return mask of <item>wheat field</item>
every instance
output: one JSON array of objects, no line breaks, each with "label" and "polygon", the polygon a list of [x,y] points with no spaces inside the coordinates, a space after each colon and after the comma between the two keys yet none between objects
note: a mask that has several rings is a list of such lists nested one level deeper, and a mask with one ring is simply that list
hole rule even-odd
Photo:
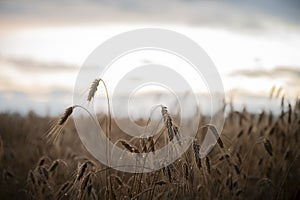
[{"label": "wheat field", "polygon": [[[241,111],[232,110],[228,113],[222,133],[217,144],[209,155],[202,159],[198,156],[201,137],[206,131],[215,131],[213,125],[207,126],[208,119],[202,115],[197,136],[198,140],[193,142],[192,146],[177,160],[172,164],[162,169],[150,173],[138,174],[122,172],[106,167],[92,157],[83,146],[77,134],[73,120],[68,120],[61,117],[57,123],[65,126],[59,130],[60,134],[52,143],[45,135],[49,130],[49,122],[55,119],[48,117],[40,117],[32,112],[25,116],[16,114],[4,113],[0,114],[0,199],[300,199],[300,169],[299,146],[300,124],[300,99],[293,105],[282,99],[281,114],[276,116],[270,112],[264,111],[259,114],[251,114],[245,109]],[[118,145],[126,151],[137,152],[149,152],[159,148],[158,139],[153,138],[142,141],[136,141],[126,138],[119,140]],[[166,126],[164,132],[167,138],[176,137],[176,128],[165,106],[162,110],[162,118]],[[123,135],[112,118],[111,125],[111,139],[115,140]],[[99,120],[105,121],[106,115]],[[70,107],[65,114],[70,114]]]}]

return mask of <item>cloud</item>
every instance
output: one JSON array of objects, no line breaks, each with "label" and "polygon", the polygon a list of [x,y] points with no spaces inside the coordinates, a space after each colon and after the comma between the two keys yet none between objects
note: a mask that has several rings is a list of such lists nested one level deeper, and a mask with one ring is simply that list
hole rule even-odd
[{"label": "cloud", "polygon": [[232,76],[242,76],[250,78],[268,78],[274,82],[279,81],[284,82],[284,87],[289,90],[293,92],[299,93],[300,89],[300,67],[296,67],[280,66],[281,67],[276,67],[272,69],[268,70],[263,69],[243,70],[238,70],[230,74]]},{"label": "cloud", "polygon": [[0,77],[0,92],[10,92],[8,91],[23,92],[32,95],[37,94],[46,93],[53,90],[55,88],[59,88],[60,90],[64,88],[70,90],[73,86],[77,73],[79,69],[79,66],[71,65],[63,63],[55,62],[48,62],[27,58],[11,57],[0,55],[0,66],[1,70]]},{"label": "cloud", "polygon": [[231,75],[233,76],[240,75],[249,77],[253,78],[262,77],[277,78],[284,77],[288,77],[300,80],[300,67],[276,67],[270,70],[261,69],[249,70],[238,70],[232,73]]},{"label": "cloud", "polygon": [[43,74],[52,73],[66,71],[67,71],[71,72],[79,69],[79,66],[76,66],[58,62],[47,62],[39,61],[34,59],[19,57],[12,57],[0,56],[0,63],[2,70],[5,68],[13,68],[18,72],[23,73],[27,73],[31,74],[33,73],[38,74],[45,73]]},{"label": "cloud", "polygon": [[234,0],[224,1],[223,0],[211,1],[181,0],[150,1],[146,0],[107,0],[93,1],[95,0],[85,1],[80,0],[72,1],[66,0],[60,1],[56,0],[52,1],[42,1],[34,0],[22,1],[10,0],[8,1],[1,1],[0,6],[0,21],[7,26],[22,26],[22,24],[33,24],[41,26],[44,25],[54,25],[104,23],[118,22],[125,23],[145,23],[143,22],[158,23],[189,24],[200,26],[214,26],[238,29],[241,30],[249,29],[258,30],[270,28],[274,30],[278,24],[291,26],[299,28],[300,24],[300,3],[296,0],[267,0],[263,1],[257,0],[250,0],[238,1]]}]

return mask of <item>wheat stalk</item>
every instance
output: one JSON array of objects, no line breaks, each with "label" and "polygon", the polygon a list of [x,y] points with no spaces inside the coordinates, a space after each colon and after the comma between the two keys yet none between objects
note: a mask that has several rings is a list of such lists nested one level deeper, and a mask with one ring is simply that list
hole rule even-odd
[{"label": "wheat stalk", "polygon": [[172,141],[174,137],[173,128],[172,128],[173,126],[172,119],[168,111],[166,106],[161,106],[161,111],[166,128],[167,126],[169,141]]}]

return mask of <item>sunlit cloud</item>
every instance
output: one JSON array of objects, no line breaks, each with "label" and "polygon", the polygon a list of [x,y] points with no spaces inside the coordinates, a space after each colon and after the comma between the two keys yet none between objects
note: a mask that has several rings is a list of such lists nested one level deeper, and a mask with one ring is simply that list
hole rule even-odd
[{"label": "sunlit cloud", "polygon": [[296,67],[282,66],[280,67],[274,67],[276,68],[265,70],[267,69],[257,69],[253,70],[249,69],[237,70],[232,73],[231,72],[231,76],[235,76],[233,77],[240,76],[250,78],[254,81],[253,82],[257,81],[257,79],[268,79],[273,82],[282,83],[282,87],[287,91],[289,91],[290,95],[294,93],[295,95],[299,94],[300,90],[300,67]]}]

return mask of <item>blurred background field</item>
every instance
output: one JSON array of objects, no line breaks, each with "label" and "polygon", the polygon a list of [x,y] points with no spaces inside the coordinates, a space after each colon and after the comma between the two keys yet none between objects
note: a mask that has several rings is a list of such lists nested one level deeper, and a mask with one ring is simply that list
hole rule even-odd
[{"label": "blurred background field", "polygon": [[[296,105],[288,105],[288,109],[276,117],[270,112],[263,112],[259,114],[251,114],[245,109],[240,112],[232,110],[228,113],[221,137],[222,144],[218,143],[209,155],[201,160],[197,155],[197,147],[194,143],[188,151],[172,164],[158,171],[142,174],[133,174],[117,171],[103,165],[93,158],[86,150],[79,139],[73,121],[69,121],[63,131],[62,137],[54,144],[49,143],[45,135],[49,128],[49,122],[54,118],[46,117],[40,117],[33,113],[23,116],[16,114],[0,114],[0,120],[0,162],[0,195],[1,199],[164,199],[168,198],[177,199],[262,199],[299,199],[300,191],[300,160],[299,156],[300,112],[299,100]],[[125,143],[130,145],[140,152],[147,152],[153,147],[155,151],[159,145],[152,146],[150,141],[144,139],[144,142],[131,140],[122,133],[113,122],[111,140],[124,139]],[[199,128],[196,138],[198,145],[201,145],[201,138],[208,133],[207,129]],[[210,120],[203,115],[200,126],[204,125]],[[148,150],[144,148],[142,144],[147,144]],[[128,147],[120,145],[127,152]],[[100,118],[101,123],[105,122],[104,118]],[[139,123],[147,123],[141,119]],[[158,137],[154,137],[155,142]]]}]

